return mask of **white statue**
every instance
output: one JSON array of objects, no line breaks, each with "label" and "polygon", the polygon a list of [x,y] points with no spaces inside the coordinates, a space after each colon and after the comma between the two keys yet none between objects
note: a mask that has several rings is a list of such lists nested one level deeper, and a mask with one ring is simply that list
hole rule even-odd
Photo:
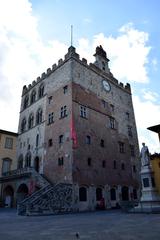
[{"label": "white statue", "polygon": [[145,146],[145,143],[142,143],[142,146],[144,147],[142,147],[140,155],[141,159],[141,166],[144,167],[142,166],[147,166],[151,163],[150,162],[149,150],[147,146]]}]

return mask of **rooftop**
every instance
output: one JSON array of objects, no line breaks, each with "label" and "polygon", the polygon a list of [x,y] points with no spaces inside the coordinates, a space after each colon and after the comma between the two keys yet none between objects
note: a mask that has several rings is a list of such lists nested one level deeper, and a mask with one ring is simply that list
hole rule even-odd
[{"label": "rooftop", "polygon": [[0,133],[8,135],[17,136],[18,136],[18,133],[13,132],[5,130],[0,129]]}]

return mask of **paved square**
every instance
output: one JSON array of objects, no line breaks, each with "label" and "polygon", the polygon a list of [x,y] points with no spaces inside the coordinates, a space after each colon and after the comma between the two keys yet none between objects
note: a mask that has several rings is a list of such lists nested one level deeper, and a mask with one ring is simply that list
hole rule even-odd
[{"label": "paved square", "polygon": [[0,209],[0,240],[68,240],[72,240],[76,239],[76,233],[77,231],[80,235],[79,239],[106,240],[160,240],[160,214],[130,214],[124,213],[118,210],[114,210],[85,213],[50,216],[38,216],[34,217],[18,216],[16,215],[16,211],[12,209]]}]

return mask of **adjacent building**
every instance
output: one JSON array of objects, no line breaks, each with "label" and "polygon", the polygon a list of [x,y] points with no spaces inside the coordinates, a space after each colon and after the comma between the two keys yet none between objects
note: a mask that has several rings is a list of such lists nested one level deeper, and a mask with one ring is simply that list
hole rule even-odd
[{"label": "adjacent building", "polygon": [[[155,153],[151,155],[151,162],[152,168],[154,172],[154,175],[155,185],[157,189],[159,194],[160,194],[160,153]],[[156,125],[148,128],[148,129],[152,131],[157,133],[160,141],[160,125]]]},{"label": "adjacent building", "polygon": [[42,187],[37,182],[40,177],[52,184],[64,183],[73,185],[74,193],[74,202],[76,202],[78,210],[95,209],[103,198],[106,207],[115,207],[120,201],[137,199],[137,194],[139,178],[139,151],[135,119],[130,85],[121,83],[113,76],[108,66],[109,60],[106,53],[101,46],[97,46],[95,54],[95,62],[88,64],[86,59],[80,58],[72,45],[65,56],[64,60],[60,59],[57,65],[55,64],[33,82],[28,87],[24,86],[23,88],[19,122],[17,151],[18,169],[30,173],[25,179],[23,183],[29,190],[29,185],[32,177],[35,187]]},{"label": "adjacent building", "polygon": [[[18,134],[16,133],[0,129],[0,177],[5,176],[6,173],[17,168],[16,154],[16,150],[17,140]],[[5,192],[4,194],[6,199],[6,204],[10,206],[11,206],[12,203],[10,198],[9,195],[12,194],[13,194],[12,189],[8,187]],[[1,183],[0,185],[0,192],[1,190]],[[1,201],[2,203],[2,198]]]}]

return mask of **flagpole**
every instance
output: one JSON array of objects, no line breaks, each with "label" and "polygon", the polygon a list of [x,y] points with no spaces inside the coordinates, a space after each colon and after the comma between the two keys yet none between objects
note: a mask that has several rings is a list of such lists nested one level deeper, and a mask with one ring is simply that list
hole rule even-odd
[{"label": "flagpole", "polygon": [[73,25],[71,25],[71,46],[73,46]]}]

